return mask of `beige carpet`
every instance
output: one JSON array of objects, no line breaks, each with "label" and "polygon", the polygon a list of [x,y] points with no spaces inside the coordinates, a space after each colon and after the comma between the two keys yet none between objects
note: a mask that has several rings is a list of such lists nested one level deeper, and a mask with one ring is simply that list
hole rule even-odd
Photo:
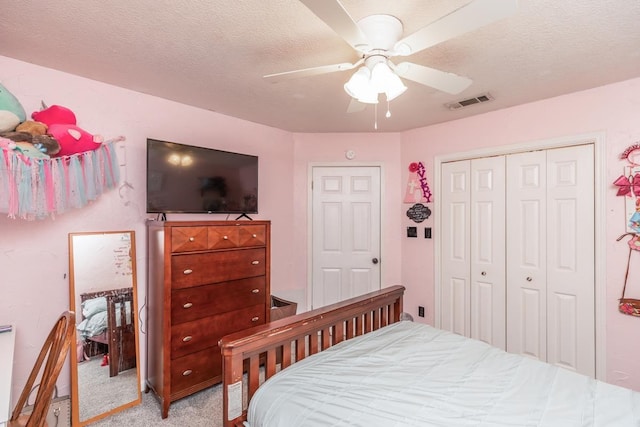
[{"label": "beige carpet", "polygon": [[141,405],[133,407],[92,424],[90,426],[103,427],[135,427],[158,426],[193,427],[222,427],[222,385],[218,385],[179,400],[171,404],[168,418],[162,420],[160,405],[158,401],[152,393],[142,393],[142,401]]}]

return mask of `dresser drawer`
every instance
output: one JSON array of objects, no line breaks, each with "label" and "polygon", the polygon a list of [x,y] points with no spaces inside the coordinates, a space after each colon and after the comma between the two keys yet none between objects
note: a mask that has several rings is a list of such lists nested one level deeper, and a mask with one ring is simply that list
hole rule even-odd
[{"label": "dresser drawer", "polygon": [[238,226],[239,230],[239,246],[244,247],[265,246],[266,242],[266,226],[262,225],[244,225],[242,226]]},{"label": "dresser drawer", "polygon": [[250,277],[265,275],[266,271],[266,248],[261,248],[253,249],[233,250],[222,252],[201,253],[193,254],[177,254],[171,256],[171,282],[173,289],[184,288]]},{"label": "dresser drawer", "polygon": [[208,227],[190,227],[186,226],[184,227],[175,227],[171,228],[171,248],[172,252],[176,253],[192,251],[206,250],[208,243],[208,233],[207,231]]},{"label": "dresser drawer", "polygon": [[217,346],[173,360],[171,366],[171,393],[175,394],[183,390],[208,380],[216,376],[221,375],[222,369],[222,360],[219,347]]},{"label": "dresser drawer", "polygon": [[211,347],[218,349],[218,341],[224,336],[231,333],[257,325],[265,323],[265,304],[260,304],[254,306],[248,307],[238,310],[175,325],[171,328],[171,357],[176,358]]},{"label": "dresser drawer", "polygon": [[222,249],[235,248],[240,246],[240,241],[239,239],[240,235],[238,226],[222,226],[208,227],[207,236],[209,249]]},{"label": "dresser drawer", "polygon": [[198,319],[209,316],[213,313],[222,313],[239,309],[245,307],[264,303],[267,297],[265,294],[266,276],[260,276],[251,278],[181,289],[173,290],[171,300],[171,320],[174,325]]}]

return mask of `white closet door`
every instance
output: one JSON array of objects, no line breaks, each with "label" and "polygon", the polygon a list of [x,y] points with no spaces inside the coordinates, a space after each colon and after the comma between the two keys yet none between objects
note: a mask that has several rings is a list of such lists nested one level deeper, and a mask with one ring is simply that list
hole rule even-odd
[{"label": "white closet door", "polygon": [[505,320],[505,193],[505,156],[497,156],[471,160],[471,219],[470,223],[471,247],[470,315],[471,337],[505,350],[506,331]]},{"label": "white closet door", "polygon": [[595,376],[595,354],[594,189],[593,146],[586,145],[511,155],[507,159],[507,350],[535,358],[591,376]]},{"label": "white closet door", "polygon": [[460,161],[441,164],[441,187],[442,191],[441,200],[441,226],[442,230],[441,259],[442,270],[441,279],[441,328],[465,336],[470,336],[470,228],[470,161]]},{"label": "white closet door", "polygon": [[594,154],[592,145],[584,145],[547,151],[547,293],[547,362],[595,377],[595,312],[594,289],[595,278],[594,267]]},{"label": "white closet door", "polygon": [[508,181],[506,186],[507,210],[507,262],[507,351],[546,361],[547,357],[547,319],[546,315],[547,305],[546,239],[547,235],[546,180],[546,155],[544,151],[507,155],[506,165]]}]

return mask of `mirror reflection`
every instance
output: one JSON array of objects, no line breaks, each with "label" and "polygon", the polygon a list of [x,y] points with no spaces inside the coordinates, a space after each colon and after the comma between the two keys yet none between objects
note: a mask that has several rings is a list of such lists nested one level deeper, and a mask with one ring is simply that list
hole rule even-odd
[{"label": "mirror reflection", "polygon": [[73,425],[84,425],[141,402],[140,379],[138,358],[136,273],[135,258],[135,236],[133,231],[115,232],[69,233],[70,291],[70,307],[76,314],[76,347],[72,354],[72,405]]}]

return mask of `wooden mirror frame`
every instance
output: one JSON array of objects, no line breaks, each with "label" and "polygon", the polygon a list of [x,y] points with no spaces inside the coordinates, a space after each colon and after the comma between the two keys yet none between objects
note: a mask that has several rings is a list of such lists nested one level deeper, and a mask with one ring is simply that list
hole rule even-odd
[{"label": "wooden mirror frame", "polygon": [[[70,309],[76,313],[76,325],[70,357],[71,363],[71,392],[72,426],[84,426],[141,403],[139,339],[139,330],[137,294],[137,281],[135,231],[106,231],[104,232],[85,232],[69,233],[69,267]],[[89,295],[94,298],[105,296],[108,308],[106,315],[108,328],[103,341],[96,341],[108,348],[109,366],[104,369],[109,378],[117,377],[119,372],[132,369],[132,355],[135,351],[135,392],[131,392],[131,400],[126,396],[107,410],[88,415],[86,419],[80,419],[80,395],[78,353],[79,341],[77,326],[84,320],[81,301]],[[89,254],[94,257],[100,253],[111,256],[104,260],[105,272],[115,279],[103,278],[88,286],[77,283],[78,279],[86,276],[87,272],[80,273],[80,265],[74,253],[74,240],[92,236],[113,236],[118,234],[123,236],[124,241],[129,240],[129,247],[112,245],[105,248],[104,243],[101,249]],[[131,290],[122,284],[126,279],[117,276],[130,276]],[[108,346],[116,335],[120,338],[117,346]],[[128,362],[119,353],[127,353],[131,355]],[[98,393],[105,387],[97,387],[91,393]],[[102,283],[112,282],[116,285],[105,287]],[[86,346],[83,345],[81,353],[84,359]],[[127,333],[127,339],[121,338]],[[81,245],[76,240],[76,246]],[[121,363],[112,363],[117,360]],[[125,262],[131,263],[125,266]]]}]

